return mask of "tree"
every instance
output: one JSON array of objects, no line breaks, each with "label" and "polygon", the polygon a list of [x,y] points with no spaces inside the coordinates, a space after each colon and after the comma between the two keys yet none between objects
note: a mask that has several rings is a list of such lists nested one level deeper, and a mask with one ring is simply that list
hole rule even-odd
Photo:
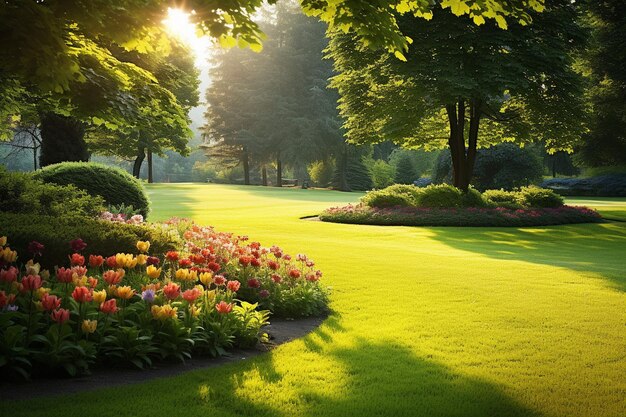
[{"label": "tree", "polygon": [[324,25],[301,14],[290,3],[278,6],[275,16],[262,27],[268,35],[263,52],[257,54],[249,51],[233,49],[217,55],[211,73],[212,83],[207,92],[208,109],[206,116],[208,122],[204,129],[208,142],[209,155],[217,156],[221,153],[232,159],[235,155],[244,168],[245,183],[249,183],[249,167],[254,165],[262,168],[273,163],[276,169],[276,186],[282,185],[282,168],[290,168],[303,181],[308,179],[307,166],[313,161],[329,159],[343,141],[336,105],[337,95],[326,88],[327,79],[332,73],[332,64],[322,60],[322,52],[327,44]]},{"label": "tree", "polygon": [[352,145],[344,144],[341,151],[336,158],[335,168],[331,183],[334,189],[347,192],[352,191],[365,191],[371,189],[373,185],[369,172],[363,161],[363,150]]},{"label": "tree", "polygon": [[396,183],[401,184],[412,184],[416,180],[418,176],[415,169],[409,156],[403,153],[398,160],[396,166],[396,170],[394,179]]},{"label": "tree", "polygon": [[581,98],[581,76],[573,70],[571,53],[583,42],[584,32],[577,23],[577,5],[567,0],[550,0],[544,13],[531,13],[534,24],[526,26],[512,22],[505,31],[490,21],[478,26],[469,19],[457,17],[447,10],[435,10],[431,21],[417,23],[413,17],[397,17],[401,31],[417,41],[409,46],[405,63],[386,54],[364,48],[354,48],[355,36],[334,32],[330,47],[330,57],[334,59],[337,74],[330,84],[340,92],[340,109],[349,140],[355,143],[369,143],[390,140],[408,147],[431,149],[447,146],[451,154],[454,171],[454,186],[466,190],[470,182],[480,137],[480,146],[487,146],[507,140],[521,142],[544,140],[550,149],[571,149],[583,130],[584,108]]},{"label": "tree", "polygon": [[624,42],[626,38],[626,3],[620,0],[586,1],[589,12],[589,18],[592,29],[591,46],[589,50],[588,63],[591,74],[590,79],[589,98],[591,102],[593,115],[590,125],[590,131],[578,152],[579,157],[588,165],[594,167],[626,164],[626,46]]}]

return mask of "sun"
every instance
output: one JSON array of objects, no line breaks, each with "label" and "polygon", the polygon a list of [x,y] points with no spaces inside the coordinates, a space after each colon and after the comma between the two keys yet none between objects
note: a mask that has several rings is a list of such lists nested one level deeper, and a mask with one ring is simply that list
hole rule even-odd
[{"label": "sun", "polygon": [[168,8],[168,13],[167,18],[162,21],[168,32],[190,47],[193,51],[196,57],[196,65],[200,65],[206,62],[209,52],[210,42],[208,36],[198,36],[195,24],[190,21],[190,17],[194,12],[190,13],[180,9]]}]

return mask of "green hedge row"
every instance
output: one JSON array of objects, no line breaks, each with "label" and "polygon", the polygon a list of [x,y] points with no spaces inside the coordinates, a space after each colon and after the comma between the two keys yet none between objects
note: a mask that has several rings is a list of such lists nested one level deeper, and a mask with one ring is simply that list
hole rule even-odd
[{"label": "green hedge row", "polygon": [[80,237],[88,245],[82,254],[86,256],[93,254],[105,256],[110,256],[120,252],[127,253],[137,253],[136,242],[139,240],[151,242],[150,254],[162,254],[168,251],[177,249],[180,244],[180,238],[177,232],[162,225],[131,225],[81,217],[67,217],[45,216],[37,214],[5,213],[0,214],[0,236],[8,236],[12,248],[17,250],[20,262],[26,262],[30,257],[27,247],[31,241],[37,241],[45,246],[42,257],[36,259],[46,268],[50,268],[56,265],[64,265],[68,263],[68,257],[72,252],[69,242]]}]

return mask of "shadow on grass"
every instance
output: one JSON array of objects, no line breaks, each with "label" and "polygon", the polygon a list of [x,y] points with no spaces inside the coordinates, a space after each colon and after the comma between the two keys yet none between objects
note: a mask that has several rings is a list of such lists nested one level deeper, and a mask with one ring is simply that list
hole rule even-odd
[{"label": "shadow on grass", "polygon": [[567,268],[578,271],[599,274],[619,290],[626,291],[626,225],[617,223],[542,227],[544,228],[501,228],[497,229],[467,228],[432,228],[433,238],[449,246],[466,251],[483,254],[495,259],[515,260]]},{"label": "shadow on grass", "polygon": [[[337,369],[341,370],[341,380],[318,381],[320,375],[311,375],[313,384],[309,385],[306,379],[292,384],[282,379],[287,377],[275,370],[270,356],[250,364],[227,381],[207,381],[199,385],[199,400],[212,408],[220,415],[265,416],[313,416],[336,417],[365,416],[484,417],[540,416],[541,414],[520,404],[505,394],[499,386],[481,379],[456,373],[445,366],[429,359],[421,357],[392,341],[374,343],[360,338],[353,347],[330,350],[324,354],[337,363]],[[274,389],[284,384],[290,393],[288,398],[280,401],[280,406],[272,407],[271,402],[256,397],[252,400],[246,395],[237,395],[237,391],[245,393],[246,375],[250,372],[259,375],[263,384],[275,385]],[[327,342],[323,339],[315,351],[323,352]],[[313,344],[315,334],[308,338],[307,348]],[[288,410],[297,410],[297,414],[291,414]],[[266,390],[270,396],[273,390]]]}]

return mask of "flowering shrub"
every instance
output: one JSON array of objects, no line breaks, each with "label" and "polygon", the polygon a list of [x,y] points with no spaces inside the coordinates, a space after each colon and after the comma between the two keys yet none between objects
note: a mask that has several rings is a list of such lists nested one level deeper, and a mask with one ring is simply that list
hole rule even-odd
[{"label": "flowering shrub", "polygon": [[478,208],[474,207],[462,208],[429,208],[407,207],[378,208],[362,205],[349,205],[344,207],[337,207],[329,209],[320,214],[320,219],[324,221],[345,223],[383,225],[436,226],[513,226],[517,227],[528,226],[538,226],[579,223],[603,222],[597,211],[582,207],[563,206],[555,208],[511,209],[502,207],[492,208]]},{"label": "flowering shrub", "polygon": [[[164,266],[162,259],[148,255],[150,242],[138,241],[134,253],[120,253],[107,257],[96,255],[84,256],[85,242],[78,238],[70,243],[77,251],[68,258],[68,266],[51,271],[42,269],[37,260],[47,248],[37,242],[32,242],[33,258],[21,267],[17,266],[18,255],[8,244],[5,236],[0,241],[0,371],[4,375],[19,375],[27,379],[32,373],[55,372],[62,368],[70,375],[86,372],[93,363],[112,365],[131,365],[141,368],[149,367],[155,359],[175,358],[182,360],[193,353],[219,355],[232,346],[251,346],[264,336],[259,331],[266,323],[270,312],[258,309],[258,305],[239,300],[237,293],[242,286],[231,277],[220,280],[203,271],[183,267],[190,259],[171,251]],[[196,254],[193,263],[200,261]]]}]

